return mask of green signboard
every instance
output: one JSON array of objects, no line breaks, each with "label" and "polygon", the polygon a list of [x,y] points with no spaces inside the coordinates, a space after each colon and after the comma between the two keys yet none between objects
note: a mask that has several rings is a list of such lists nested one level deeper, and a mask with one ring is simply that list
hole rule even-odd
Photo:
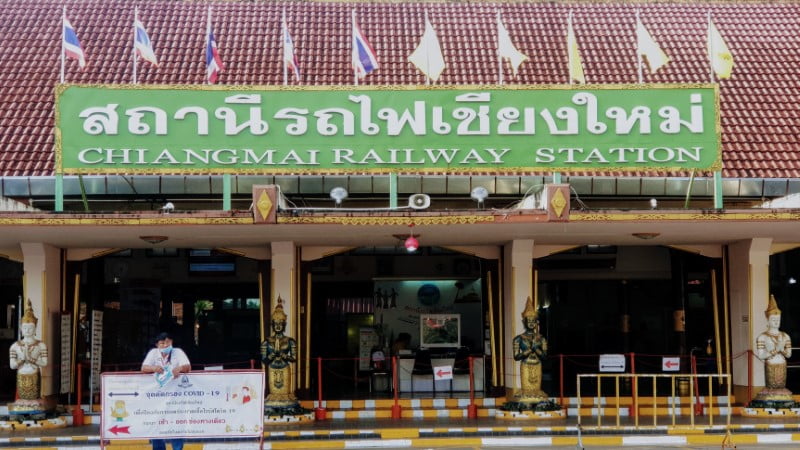
[{"label": "green signboard", "polygon": [[509,86],[422,87],[412,86],[354,87],[284,87],[92,85],[59,85],[56,90],[56,133],[57,169],[62,173],[215,173],[296,174],[391,173],[524,174],[530,172],[716,170],[721,168],[718,92],[715,85]]}]

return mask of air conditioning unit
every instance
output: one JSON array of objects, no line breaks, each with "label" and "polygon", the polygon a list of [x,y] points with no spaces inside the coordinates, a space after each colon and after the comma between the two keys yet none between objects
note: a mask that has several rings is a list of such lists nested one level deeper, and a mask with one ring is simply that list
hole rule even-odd
[{"label": "air conditioning unit", "polygon": [[417,210],[429,208],[431,201],[429,196],[425,194],[414,194],[409,197],[408,202],[408,206],[413,209]]}]

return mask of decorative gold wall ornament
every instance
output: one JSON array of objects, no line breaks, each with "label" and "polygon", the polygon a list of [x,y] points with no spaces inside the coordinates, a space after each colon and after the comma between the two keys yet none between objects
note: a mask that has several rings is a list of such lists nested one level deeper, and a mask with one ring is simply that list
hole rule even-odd
[{"label": "decorative gold wall ornament", "polygon": [[262,191],[256,204],[258,211],[262,217],[266,218],[270,212],[273,206],[273,204],[266,192]]},{"label": "decorative gold wall ornament", "polygon": [[567,184],[547,184],[545,187],[545,194],[547,201],[547,217],[548,221],[566,222],[570,220],[570,186]]},{"label": "decorative gold wall ornament", "polygon": [[564,209],[567,204],[567,200],[565,199],[563,194],[561,190],[556,190],[554,196],[554,197],[551,201],[551,206],[554,210],[557,216],[562,216]]},{"label": "decorative gold wall ornament", "polygon": [[[403,226],[408,226],[412,221],[408,216],[386,217],[387,216],[377,217],[371,216],[353,217],[331,216],[307,216],[303,217],[278,217],[278,224],[335,224],[369,226],[398,225]],[[443,225],[470,224],[494,222],[498,219],[495,215],[475,215],[473,216],[451,216],[417,217],[413,217],[413,223],[418,226],[423,225]]]},{"label": "decorative gold wall ornament", "polygon": [[252,191],[253,213],[253,221],[257,224],[272,224],[276,223],[278,198],[280,194],[278,185],[254,185]]}]

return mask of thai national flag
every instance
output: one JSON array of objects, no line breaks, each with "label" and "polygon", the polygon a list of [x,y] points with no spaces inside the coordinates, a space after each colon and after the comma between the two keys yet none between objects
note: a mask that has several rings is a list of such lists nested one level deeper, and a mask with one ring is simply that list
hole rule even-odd
[{"label": "thai national flag", "polygon": [[293,41],[289,33],[289,32],[284,9],[283,14],[282,21],[284,52],[284,62],[285,68],[293,72],[297,81],[300,81],[300,71],[298,58],[294,50]]},{"label": "thai national flag", "polygon": [[86,60],[84,50],[83,50],[75,30],[67,18],[65,13],[63,16],[63,29],[62,36],[63,34],[62,46],[64,53],[67,57],[72,58],[77,60],[81,69],[85,68],[86,64]]},{"label": "thai national flag", "polygon": [[206,49],[207,79],[209,83],[216,83],[219,73],[224,69],[221,57],[218,50],[216,41],[211,26],[211,10],[209,9],[206,43]]},{"label": "thai national flag", "polygon": [[144,60],[156,66],[158,65],[157,57],[154,52],[153,47],[143,23],[136,18],[134,22],[134,47],[139,56]]},{"label": "thai national flag", "polygon": [[354,70],[359,78],[362,78],[376,69],[378,65],[376,54],[374,50],[361,31],[356,21],[355,14],[353,10],[353,21],[352,25],[353,31],[352,54],[352,62]]}]

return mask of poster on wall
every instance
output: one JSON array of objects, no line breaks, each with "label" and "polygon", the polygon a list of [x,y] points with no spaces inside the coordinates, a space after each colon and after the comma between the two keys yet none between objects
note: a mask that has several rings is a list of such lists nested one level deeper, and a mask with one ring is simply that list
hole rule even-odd
[{"label": "poster on wall", "polygon": [[393,341],[402,333],[408,333],[411,337],[410,349],[426,346],[421,333],[420,316],[443,315],[459,316],[458,325],[461,334],[445,345],[452,347],[462,345],[470,347],[472,351],[480,352],[483,348],[483,337],[482,288],[480,279],[442,279],[440,280],[376,280],[374,286],[374,311],[376,323],[380,323],[385,336]]},{"label": "poster on wall", "polygon": [[92,313],[91,340],[91,355],[90,366],[91,388],[92,392],[98,392],[100,388],[100,378],[102,358],[103,317],[103,311],[93,310]]},{"label": "poster on wall", "polygon": [[366,327],[361,327],[359,331],[359,371],[365,371],[370,370],[371,356],[371,349],[379,345],[379,338],[375,329]]},{"label": "poster on wall", "polygon": [[459,347],[461,334],[460,314],[428,314],[420,316],[420,346],[428,348],[435,347]]},{"label": "poster on wall", "polygon": [[60,364],[60,388],[59,392],[63,394],[71,392],[71,372],[72,340],[72,315],[69,313],[64,313],[61,315],[60,328],[60,353],[61,357]]},{"label": "poster on wall", "polygon": [[239,370],[220,372],[191,372],[172,379],[162,385],[153,374],[131,373],[106,373],[102,375],[101,434],[103,440],[127,440],[161,438],[227,438],[259,436],[263,429],[264,373],[258,370]]}]

